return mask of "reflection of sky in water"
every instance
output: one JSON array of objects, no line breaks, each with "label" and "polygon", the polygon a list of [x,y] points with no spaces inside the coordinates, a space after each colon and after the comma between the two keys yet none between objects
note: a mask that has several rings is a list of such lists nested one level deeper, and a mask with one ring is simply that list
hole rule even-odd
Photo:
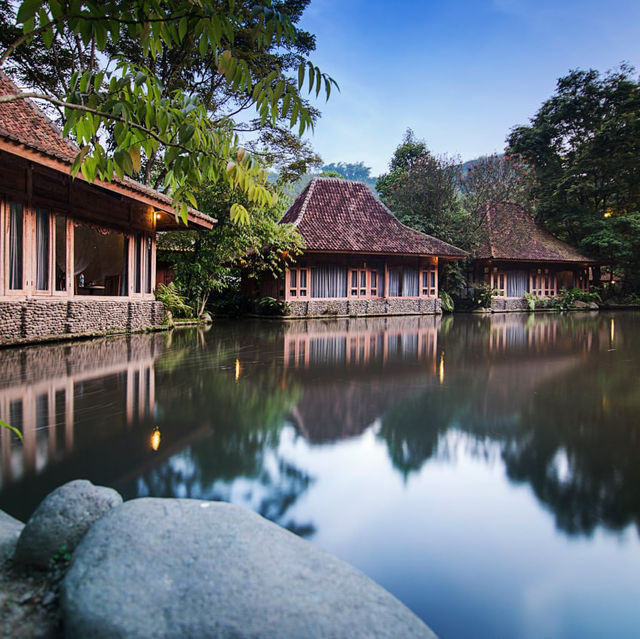
[{"label": "reflection of sky in water", "polygon": [[[0,432],[0,506],[21,516],[51,488],[78,475],[117,488],[128,498],[147,495],[222,499],[245,505],[356,565],[395,594],[444,637],[636,637],[640,626],[640,544],[636,527],[640,514],[637,417],[640,412],[640,337],[636,315],[600,316],[519,316],[384,319],[287,323],[217,323],[207,336],[191,332],[122,338],[24,351],[15,371],[26,371],[26,379],[11,373],[11,358],[21,351],[0,352],[0,410],[11,409],[25,429],[25,448]],[[54,375],[42,374],[49,357]]]}]

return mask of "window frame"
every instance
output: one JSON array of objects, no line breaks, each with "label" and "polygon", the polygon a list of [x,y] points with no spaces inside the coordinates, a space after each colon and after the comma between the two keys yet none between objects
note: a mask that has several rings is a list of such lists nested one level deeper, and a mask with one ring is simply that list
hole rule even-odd
[{"label": "window frame", "polygon": [[[311,295],[310,285],[311,281],[310,267],[292,267],[287,269],[285,287],[286,299],[302,299],[306,300],[310,299]],[[306,285],[302,286],[302,275],[304,272],[305,284]],[[291,284],[293,279],[296,284]]]},{"label": "window frame", "polygon": [[[436,265],[428,265],[420,268],[419,295],[421,297],[430,298],[434,298],[438,297],[438,270]],[[425,283],[425,277],[426,279],[426,286]]]}]

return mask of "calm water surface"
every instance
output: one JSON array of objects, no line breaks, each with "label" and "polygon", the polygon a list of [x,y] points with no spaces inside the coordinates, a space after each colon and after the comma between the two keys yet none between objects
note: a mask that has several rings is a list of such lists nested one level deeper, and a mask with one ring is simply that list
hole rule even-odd
[{"label": "calm water surface", "polygon": [[640,314],[602,314],[465,316],[272,323],[220,322],[206,332],[192,330],[0,351],[0,417],[24,430],[24,444],[6,432],[0,433],[0,507],[23,520],[52,488],[78,476],[117,488],[127,499],[142,496],[172,496],[227,500],[247,506],[352,563],[400,598],[443,638],[639,637],[640,629]]}]

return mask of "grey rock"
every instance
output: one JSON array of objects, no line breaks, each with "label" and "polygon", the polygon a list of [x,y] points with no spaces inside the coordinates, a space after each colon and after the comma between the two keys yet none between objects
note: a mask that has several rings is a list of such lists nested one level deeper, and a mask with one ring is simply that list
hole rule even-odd
[{"label": "grey rock", "polygon": [[76,550],[62,586],[61,601],[66,637],[101,639],[189,638],[266,639],[389,639],[436,638],[426,625],[390,594],[354,568],[252,512],[231,504],[193,500],[144,498],[130,501],[108,513],[90,529]]},{"label": "grey rock", "polygon": [[24,527],[23,523],[0,510],[0,563],[6,558],[12,555],[21,532]]},{"label": "grey rock", "polygon": [[68,552],[72,552],[92,525],[108,511],[122,503],[122,497],[113,489],[97,486],[86,480],[75,480],[61,486],[48,495],[41,503],[26,524],[18,540],[14,557],[17,562],[42,568],[48,568],[51,560],[63,545]]}]

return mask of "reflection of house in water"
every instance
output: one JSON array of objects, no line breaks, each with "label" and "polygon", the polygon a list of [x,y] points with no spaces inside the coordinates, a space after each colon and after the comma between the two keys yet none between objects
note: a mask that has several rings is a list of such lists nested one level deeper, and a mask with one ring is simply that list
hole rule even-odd
[{"label": "reflection of house in water", "polygon": [[583,319],[577,323],[573,317],[569,317],[554,315],[538,315],[507,314],[503,315],[493,315],[486,320],[490,322],[489,343],[489,349],[491,353],[525,350],[531,354],[558,351],[566,351],[586,353],[591,352],[596,345],[605,343],[601,340],[603,330],[593,331],[593,324],[586,324]]},{"label": "reflection of house in water", "polygon": [[392,405],[416,392],[416,387],[438,383],[437,333],[441,321],[439,317],[406,317],[402,318],[382,318],[297,322],[289,326],[284,338],[284,365],[287,370],[295,369],[295,377],[302,387],[302,396],[297,406],[291,413],[291,418],[297,429],[308,441],[316,443],[332,441],[360,434]]},{"label": "reflection of house in water", "polygon": [[284,338],[284,367],[289,368],[302,368],[343,365],[367,365],[374,362],[384,365],[395,360],[412,360],[435,363],[439,318],[429,317],[406,317],[393,319],[383,318],[338,320],[331,322],[304,321],[291,324]]},{"label": "reflection of house in water", "polygon": [[152,415],[155,402],[155,388],[154,361],[161,351],[165,336],[139,335],[64,345],[60,344],[43,347],[5,350],[0,353],[0,415],[24,434],[22,444],[5,429],[0,429],[0,446],[1,488],[47,471],[58,462],[87,449],[95,451],[108,439]]}]

